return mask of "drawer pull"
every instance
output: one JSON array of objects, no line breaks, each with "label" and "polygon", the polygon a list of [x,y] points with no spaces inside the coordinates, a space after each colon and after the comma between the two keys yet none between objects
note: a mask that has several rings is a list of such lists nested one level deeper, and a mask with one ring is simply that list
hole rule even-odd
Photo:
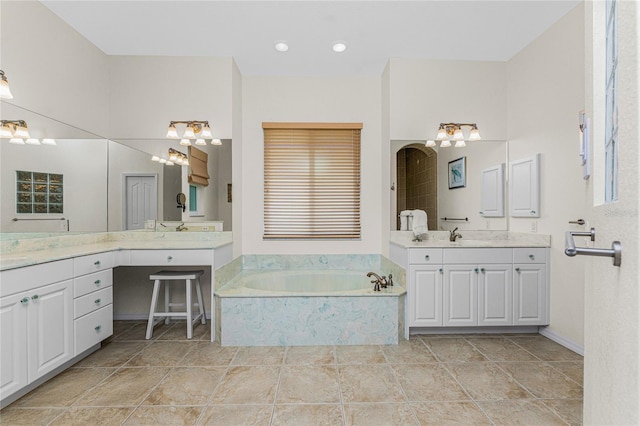
[{"label": "drawer pull", "polygon": [[439,270],[439,274],[440,272],[442,274],[443,272],[443,268],[440,268]]},{"label": "drawer pull", "polygon": [[94,284],[98,286],[101,284],[101,280],[99,279],[95,281],[94,280]]},{"label": "drawer pull", "polygon": [[173,259],[173,257],[172,256],[168,256],[167,259],[167,261],[172,261]]},{"label": "drawer pull", "polygon": [[532,254],[528,254],[530,255],[528,256],[531,260],[535,260],[535,255]]},{"label": "drawer pull", "polygon": [[94,264],[96,266],[100,266],[101,262],[99,261],[95,261]]},{"label": "drawer pull", "polygon": [[424,259],[428,261],[430,258],[430,256],[428,255],[423,256],[426,258]]},{"label": "drawer pull", "polygon": [[101,299],[97,299],[93,302],[96,304],[100,304],[101,303]]},{"label": "drawer pull", "polygon": [[485,268],[481,268],[480,271],[483,273],[485,273]]},{"label": "drawer pull", "polygon": [[474,269],[475,273],[479,273],[479,269],[477,268]]},{"label": "drawer pull", "polygon": [[99,325],[95,327],[94,328],[96,332],[100,332],[101,328],[101,325]]},{"label": "drawer pull", "polygon": [[29,298],[27,297],[24,298],[20,300],[22,301],[20,301],[23,305],[27,305],[29,301]]},{"label": "drawer pull", "polygon": [[515,271],[519,273],[520,273],[521,269],[518,267],[514,269],[516,270]]},{"label": "drawer pull", "polygon": [[34,301],[39,299],[39,296],[37,295],[35,295],[31,297],[32,301],[33,299]]}]

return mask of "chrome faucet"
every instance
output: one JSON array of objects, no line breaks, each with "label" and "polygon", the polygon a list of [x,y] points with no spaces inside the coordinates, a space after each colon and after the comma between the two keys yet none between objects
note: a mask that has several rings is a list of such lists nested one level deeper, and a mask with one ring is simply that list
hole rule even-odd
[{"label": "chrome faucet", "polygon": [[367,272],[367,277],[371,278],[373,276],[376,278],[370,282],[374,284],[374,291],[381,291],[381,288],[386,288],[389,286],[393,286],[393,283],[392,274],[389,274],[388,278],[388,280],[386,276],[382,276],[382,277],[377,274],[373,272],[369,272],[368,274]]},{"label": "chrome faucet", "polygon": [[451,242],[455,242],[456,240],[456,238],[463,238],[461,234],[457,233],[458,227],[456,227],[456,228],[450,231],[450,235],[449,239]]},{"label": "chrome faucet", "polygon": [[176,227],[176,230],[177,232],[184,231],[188,230],[188,228],[184,226],[184,222],[182,223]]}]

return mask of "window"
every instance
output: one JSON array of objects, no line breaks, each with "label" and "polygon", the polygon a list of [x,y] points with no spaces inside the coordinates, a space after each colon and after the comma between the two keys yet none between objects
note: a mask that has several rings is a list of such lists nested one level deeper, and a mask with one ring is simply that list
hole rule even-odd
[{"label": "window", "polygon": [[264,139],[264,239],[351,239],[360,237],[360,143],[361,123],[263,123]]},{"label": "window", "polygon": [[44,213],[59,214],[63,213],[63,175],[26,171],[16,171],[16,213],[22,214],[39,213]]},{"label": "window", "polygon": [[617,4],[616,0],[607,0],[606,5],[606,62],[605,99],[606,103],[605,112],[605,202],[612,202],[617,200],[618,196],[617,190],[618,184],[618,107],[617,74],[618,59],[617,54]]},{"label": "window", "polygon": [[188,201],[189,205],[189,216],[192,217],[204,216],[203,206],[204,190],[203,186],[189,185],[189,197]]}]

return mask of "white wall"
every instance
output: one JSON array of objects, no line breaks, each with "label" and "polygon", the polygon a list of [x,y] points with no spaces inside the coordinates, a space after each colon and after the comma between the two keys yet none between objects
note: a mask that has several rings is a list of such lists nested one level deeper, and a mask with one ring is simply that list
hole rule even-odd
[{"label": "white wall", "polygon": [[232,215],[234,248],[234,256],[239,256],[242,252],[242,246],[243,226],[242,222],[243,198],[243,167],[242,154],[243,146],[242,95],[243,91],[242,82],[242,76],[234,60],[232,64],[232,128],[233,132],[232,151]]},{"label": "white wall", "polygon": [[0,66],[8,78],[14,98],[10,103],[106,137],[108,128],[108,102],[107,56],[41,4],[35,1],[2,1],[1,6],[1,30],[2,48],[0,52]]},{"label": "white wall", "polygon": [[[105,196],[96,196],[96,194],[107,194],[107,141],[103,139],[87,140],[65,140],[59,139],[56,146],[11,145],[4,139],[0,145],[0,171],[2,201],[0,209],[0,232],[62,232],[67,230],[65,221],[11,221],[16,216],[21,218],[52,217],[69,219],[69,229],[73,232],[103,232],[107,230],[107,200]],[[63,174],[63,196],[64,210],[63,214],[46,214],[16,215],[16,170]]]},{"label": "white wall", "polygon": [[580,6],[574,9],[508,62],[507,67],[509,157],[512,161],[541,153],[541,217],[532,219],[526,218],[510,218],[510,230],[517,232],[531,232],[533,226],[537,226],[537,232],[551,235],[551,323],[548,330],[580,346],[584,345],[584,258],[568,258],[564,253],[564,231],[580,229],[567,223],[572,220],[585,217],[588,188],[582,177],[582,170],[578,161],[578,112],[585,109],[584,84],[584,8]]},{"label": "white wall", "polygon": [[[242,165],[242,253],[249,254],[381,253],[382,249],[381,240],[382,212],[381,185],[383,180],[380,168],[382,160],[380,135],[381,129],[381,81],[379,77],[340,78],[286,77],[245,77],[242,84],[243,124]],[[264,171],[263,139],[262,122],[362,122],[361,145],[361,209],[362,239],[357,241],[263,241],[263,186]]]}]

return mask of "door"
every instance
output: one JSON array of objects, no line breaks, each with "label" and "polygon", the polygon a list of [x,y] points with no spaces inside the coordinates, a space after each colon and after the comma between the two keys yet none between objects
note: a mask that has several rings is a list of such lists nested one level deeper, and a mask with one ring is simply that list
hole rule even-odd
[{"label": "door", "polygon": [[509,162],[509,176],[511,188],[509,192],[510,196],[510,211],[512,217],[540,217],[540,185],[539,181],[540,153],[532,157],[517,160]]},{"label": "door", "polygon": [[126,230],[144,229],[145,220],[153,220],[157,219],[157,177],[154,175],[125,175],[125,198]]},{"label": "door", "polygon": [[542,264],[513,264],[514,272],[514,282],[513,286],[514,292],[514,325],[543,325],[547,324],[546,305],[546,267]]},{"label": "door", "polygon": [[24,293],[11,296],[3,297],[0,301],[0,330],[2,338],[2,344],[0,348],[0,399],[3,399],[27,385],[28,381],[27,372],[27,315],[29,299]]},{"label": "door", "polygon": [[72,358],[73,354],[73,281],[69,280],[46,286],[29,292],[30,297],[28,322],[29,372],[29,378],[30,382],[53,370]]},{"label": "door", "polygon": [[408,297],[409,302],[410,326],[442,326],[443,322],[442,315],[442,285],[443,269],[441,265],[435,266],[410,266],[410,285]]},{"label": "door", "polygon": [[507,326],[513,324],[513,299],[512,268],[512,264],[489,264],[487,265],[480,265],[480,271],[478,283],[478,325],[483,326]]},{"label": "door", "polygon": [[443,322],[444,326],[473,326],[477,325],[477,288],[479,269],[476,265],[445,265],[444,270],[445,275],[444,284],[443,313],[444,317]]}]

